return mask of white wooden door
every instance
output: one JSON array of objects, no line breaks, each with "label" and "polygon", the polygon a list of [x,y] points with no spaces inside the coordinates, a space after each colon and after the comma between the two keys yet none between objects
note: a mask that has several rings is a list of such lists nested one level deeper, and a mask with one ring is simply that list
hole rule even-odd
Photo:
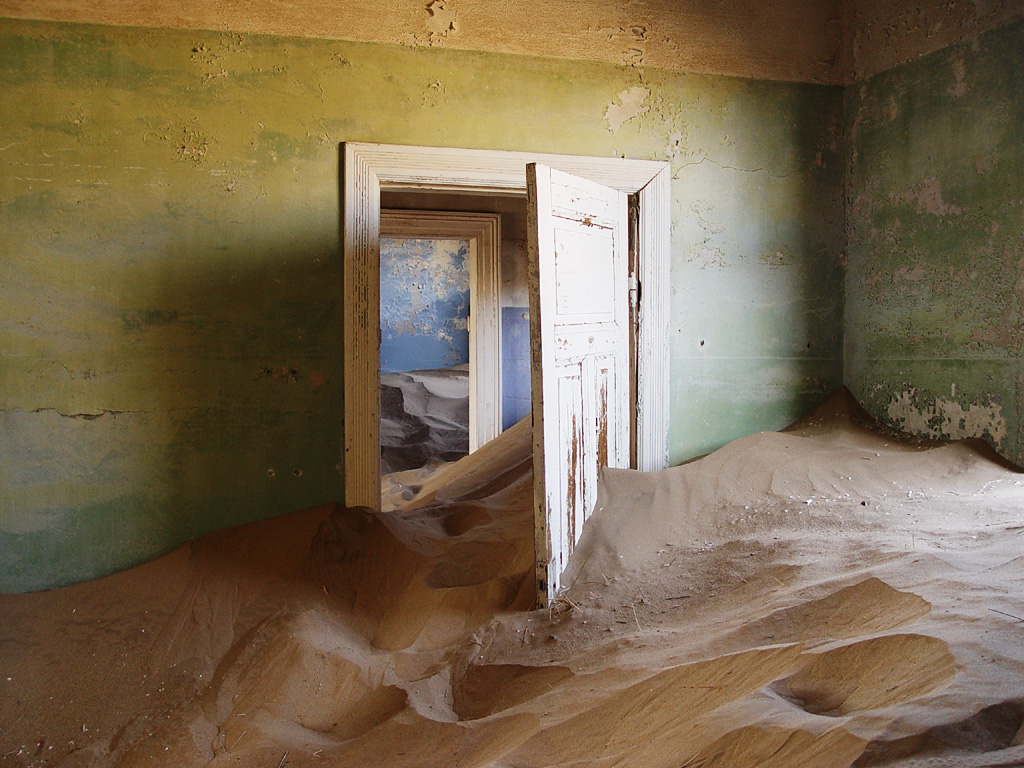
[{"label": "white wooden door", "polygon": [[602,467],[629,467],[629,378],[628,203],[625,193],[537,164],[527,165],[529,219],[532,383],[534,441],[535,524],[538,604],[547,605],[561,590],[560,577],[596,501],[598,477]]}]

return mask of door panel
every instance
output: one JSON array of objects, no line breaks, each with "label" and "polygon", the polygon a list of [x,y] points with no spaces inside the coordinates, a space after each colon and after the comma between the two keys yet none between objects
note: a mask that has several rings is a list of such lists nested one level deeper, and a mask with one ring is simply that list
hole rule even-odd
[{"label": "door panel", "polygon": [[629,463],[628,211],[626,194],[540,165],[527,166],[529,218],[536,539],[538,600],[545,605],[561,590],[560,577],[596,501],[598,479],[602,466],[627,467]]}]

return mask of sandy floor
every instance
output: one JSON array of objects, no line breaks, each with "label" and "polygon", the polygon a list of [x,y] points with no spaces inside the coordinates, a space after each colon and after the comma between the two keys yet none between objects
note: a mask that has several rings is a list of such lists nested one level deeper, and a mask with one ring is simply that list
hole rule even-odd
[{"label": "sandy floor", "polygon": [[533,592],[529,427],[521,424],[484,449],[437,472],[395,474],[385,485],[386,513],[336,507],[317,509],[206,536],[155,562],[106,579],[46,593],[0,597],[0,764],[15,766],[423,766],[707,768],[711,766],[1024,766],[1024,480],[980,443],[910,444],[867,428],[843,392],[788,431],[745,437],[696,462],[655,474],[608,472],[597,510],[570,564],[568,593],[549,611],[528,611]]}]

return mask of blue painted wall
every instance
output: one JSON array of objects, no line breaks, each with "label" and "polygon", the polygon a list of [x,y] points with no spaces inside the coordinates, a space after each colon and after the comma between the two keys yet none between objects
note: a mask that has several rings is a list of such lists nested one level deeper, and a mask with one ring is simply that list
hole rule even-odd
[{"label": "blue painted wall", "polygon": [[508,429],[531,411],[531,395],[529,311],[527,306],[502,306],[502,429]]},{"label": "blue painted wall", "polygon": [[381,345],[380,349],[381,371],[386,373],[441,368],[469,362],[469,271],[468,266],[469,242],[465,240],[402,238],[381,238]]}]

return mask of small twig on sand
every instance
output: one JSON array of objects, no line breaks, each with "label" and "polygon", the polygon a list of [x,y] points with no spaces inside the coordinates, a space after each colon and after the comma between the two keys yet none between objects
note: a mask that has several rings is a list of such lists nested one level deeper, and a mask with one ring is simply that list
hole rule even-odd
[{"label": "small twig on sand", "polygon": [[283,768],[286,764],[289,753],[289,751],[286,751],[279,762],[277,768]]},{"label": "small twig on sand", "polygon": [[241,739],[247,732],[247,728],[236,738],[228,748],[228,752],[229,751],[234,748]]},{"label": "small twig on sand", "polygon": [[989,608],[989,610],[1008,617],[1015,619],[1019,623],[1024,623],[1024,618],[996,609]]},{"label": "small twig on sand", "polygon": [[630,602],[630,607],[631,607],[636,625],[638,630],[642,632],[638,619],[636,610],[634,605]]},{"label": "small twig on sand", "polygon": [[584,613],[583,609],[574,601],[570,598],[566,596],[562,596],[561,600],[562,599],[566,601],[572,608],[578,611],[582,614]]}]

